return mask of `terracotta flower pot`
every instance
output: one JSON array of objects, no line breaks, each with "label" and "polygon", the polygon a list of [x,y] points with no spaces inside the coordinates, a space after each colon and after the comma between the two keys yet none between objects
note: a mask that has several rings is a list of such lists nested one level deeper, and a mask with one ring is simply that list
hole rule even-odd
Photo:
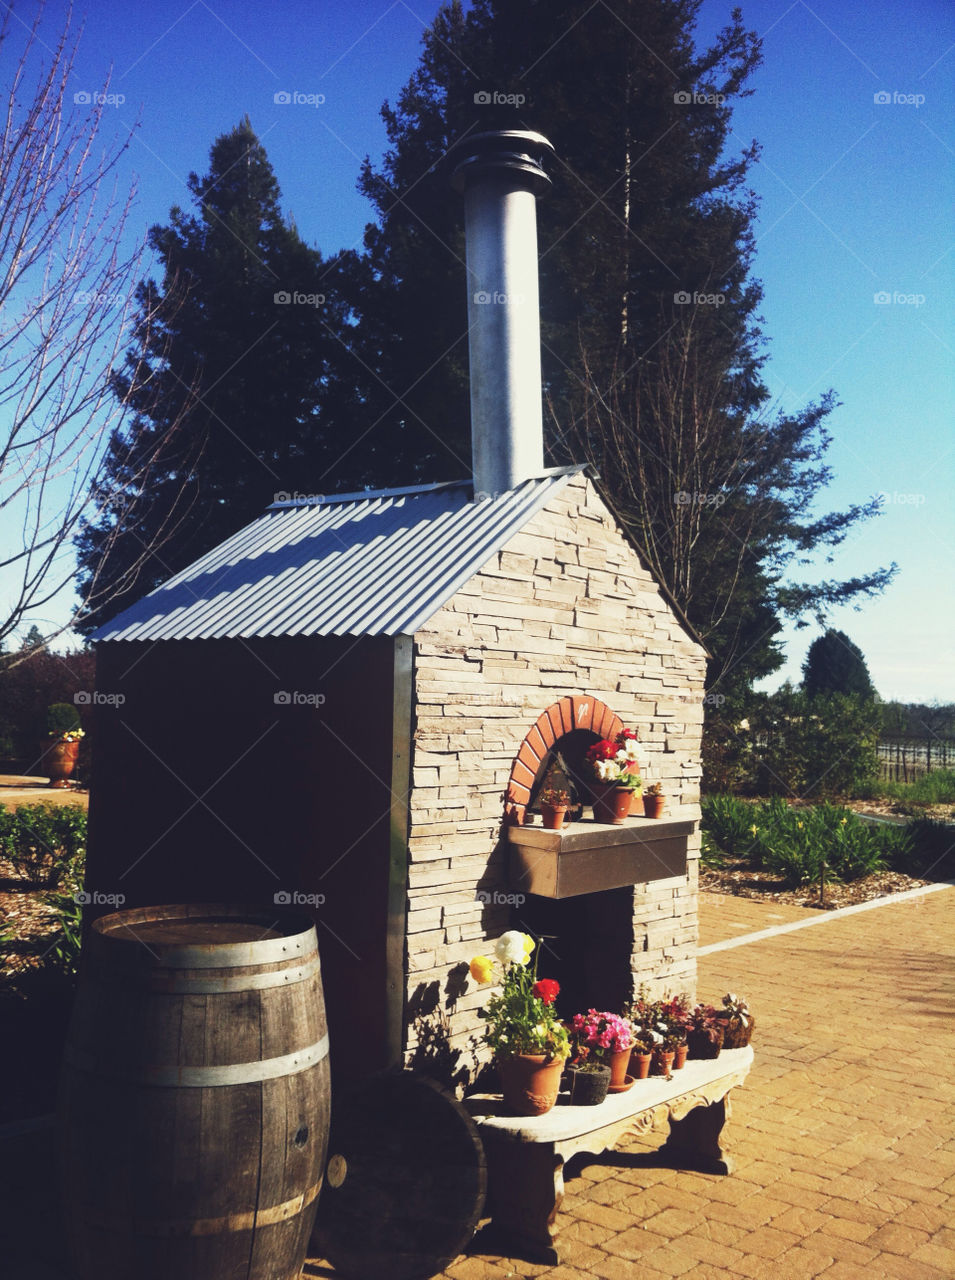
[{"label": "terracotta flower pot", "polygon": [[605,1065],[585,1071],[575,1068],[571,1074],[571,1104],[587,1106],[598,1105],[605,1100],[611,1080],[611,1069]]},{"label": "terracotta flower pot", "polygon": [[630,816],[644,816],[644,805],[643,796],[641,791],[636,790],[631,793]]},{"label": "terracotta flower pot", "polygon": [[567,810],[569,806],[556,806],[541,802],[541,810],[543,829],[554,830],[562,828]]},{"label": "terracotta flower pot", "polygon": [[631,1050],[629,1049],[610,1052],[609,1063],[611,1074],[610,1083],[611,1087],[624,1085],[628,1073]]},{"label": "terracotta flower pot", "polygon": [[55,742],[46,750],[45,759],[50,788],[62,789],[68,786],[67,781],[74,771],[80,745],[78,740],[63,741]]},{"label": "terracotta flower pot", "polygon": [[615,785],[609,785],[602,788],[596,786],[592,789],[594,818],[598,822],[619,825],[623,824],[629,815],[632,794],[629,788]]},{"label": "terracotta flower pot", "polygon": [[542,1055],[519,1054],[501,1060],[498,1065],[504,1103],[512,1114],[526,1116],[541,1115],[553,1108],[557,1098],[561,1077],[566,1059],[550,1059]]},{"label": "terracotta flower pot", "polygon": [[652,1068],[652,1073],[655,1075],[670,1076],[673,1067],[674,1055],[674,1051],[657,1050],[653,1055]]},{"label": "terracotta flower pot", "polygon": [[687,1060],[688,1052],[688,1044],[685,1041],[677,1046],[674,1052],[673,1069],[678,1070],[683,1068]]},{"label": "terracotta flower pot", "polygon": [[661,818],[665,801],[665,797],[661,795],[643,795],[644,816],[648,818]]},{"label": "terracotta flower pot", "polygon": [[635,1049],[631,1054],[630,1060],[629,1073],[633,1078],[638,1080],[648,1078],[652,1058],[652,1054],[643,1052]]}]

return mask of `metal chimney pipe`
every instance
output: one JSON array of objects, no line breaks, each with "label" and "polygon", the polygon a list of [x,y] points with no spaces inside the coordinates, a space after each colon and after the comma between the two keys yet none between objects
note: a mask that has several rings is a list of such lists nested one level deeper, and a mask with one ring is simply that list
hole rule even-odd
[{"label": "metal chimney pipe", "polygon": [[451,178],[453,187],[464,194],[467,262],[472,466],[475,497],[505,492],[543,471],[543,438],[536,200],[551,184],[540,162],[555,150],[545,136],[529,131],[501,131],[477,134],[457,142],[449,155],[455,163]]}]

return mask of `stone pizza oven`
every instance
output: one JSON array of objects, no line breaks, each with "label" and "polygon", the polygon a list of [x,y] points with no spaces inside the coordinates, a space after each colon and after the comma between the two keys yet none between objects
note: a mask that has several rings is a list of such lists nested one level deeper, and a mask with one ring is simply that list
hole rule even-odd
[{"label": "stone pizza oven", "polygon": [[[97,689],[126,699],[98,702],[87,889],[95,896],[123,893],[126,906],[214,900],[296,904],[310,910],[318,925],[334,1078],[405,1062],[465,1083],[480,1065],[478,1008],[485,996],[466,980],[465,963],[511,927],[545,935],[545,971],[563,983],[567,1015],[590,1003],[618,1008],[642,980],[659,990],[695,989],[700,754],[706,652],[651,576],[585,468],[543,468],[537,299],[536,198],[549,184],[542,166],[551,146],[536,133],[481,134],[451,153],[467,217],[474,480],[275,504],[261,517],[120,615],[97,633]],[[639,731],[644,780],[663,783],[665,817],[606,828],[585,817],[558,834],[531,822],[541,784],[556,761],[574,768],[587,744],[625,725]]]}]

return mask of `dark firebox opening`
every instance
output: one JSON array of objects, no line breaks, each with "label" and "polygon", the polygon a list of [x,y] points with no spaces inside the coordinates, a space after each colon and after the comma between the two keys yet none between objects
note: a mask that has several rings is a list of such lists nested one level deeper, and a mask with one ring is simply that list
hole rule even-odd
[{"label": "dark firebox opening", "polygon": [[565,1020],[589,1008],[618,1013],[633,996],[631,966],[633,943],[633,890],[625,887],[566,899],[549,899],[529,895],[518,911],[520,929],[542,939],[538,969],[539,976],[556,979],[562,988],[556,1004],[559,1016]]}]

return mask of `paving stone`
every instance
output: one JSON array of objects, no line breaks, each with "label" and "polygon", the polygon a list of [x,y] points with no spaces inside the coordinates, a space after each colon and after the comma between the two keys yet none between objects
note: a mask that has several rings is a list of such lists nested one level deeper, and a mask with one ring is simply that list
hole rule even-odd
[{"label": "paving stone", "polygon": [[873,1224],[840,1217],[832,1217],[822,1227],[826,1233],[859,1242],[865,1241],[878,1228]]},{"label": "paving stone", "polygon": [[944,1262],[938,1265],[919,1259],[884,1253],[878,1258],[878,1266],[883,1275],[893,1280],[951,1280],[955,1274],[950,1263]]},{"label": "paving stone", "polygon": [[791,1232],[782,1231],[770,1226],[762,1226],[753,1232],[746,1238],[743,1247],[747,1254],[754,1254],[765,1259],[774,1259],[799,1242],[799,1237]]},{"label": "paving stone", "polygon": [[[666,1275],[673,1277],[679,1277],[698,1266],[698,1261],[678,1240],[672,1242],[645,1255],[641,1261],[640,1275],[643,1276],[643,1266],[656,1269]],[[626,1280],[633,1280],[632,1269]]]},{"label": "paving stone", "polygon": [[779,1230],[791,1232],[800,1237],[804,1237],[831,1221],[829,1215],[813,1210],[800,1207],[791,1207],[783,1213],[772,1219],[769,1225]]},{"label": "paving stone", "polygon": [[613,1256],[631,1259],[641,1258],[646,1254],[669,1243],[670,1236],[662,1232],[641,1227],[635,1227],[615,1235],[603,1243],[602,1247],[605,1252]]},{"label": "paving stone", "polygon": [[878,1251],[863,1244],[831,1233],[828,1226],[804,1238],[800,1243],[807,1249],[829,1255],[838,1261],[852,1262],[861,1265],[869,1265],[878,1255]]},{"label": "paving stone", "polygon": [[903,1225],[910,1226],[930,1233],[935,1232],[955,1220],[955,1205],[931,1206],[920,1204],[911,1204],[906,1206],[894,1215],[897,1222]]},{"label": "paving stone", "polygon": [[930,1234],[915,1228],[895,1223],[890,1223],[877,1230],[867,1238],[867,1245],[885,1252],[903,1255],[913,1254],[918,1247],[928,1242]]},{"label": "paving stone", "polygon": [[955,1248],[947,1247],[933,1241],[923,1244],[912,1251],[911,1258],[943,1269],[949,1278],[955,1276]]},{"label": "paving stone", "polygon": [[669,1239],[678,1237],[703,1225],[706,1220],[704,1215],[675,1208],[668,1208],[646,1221],[644,1225],[648,1231],[655,1232]]}]

